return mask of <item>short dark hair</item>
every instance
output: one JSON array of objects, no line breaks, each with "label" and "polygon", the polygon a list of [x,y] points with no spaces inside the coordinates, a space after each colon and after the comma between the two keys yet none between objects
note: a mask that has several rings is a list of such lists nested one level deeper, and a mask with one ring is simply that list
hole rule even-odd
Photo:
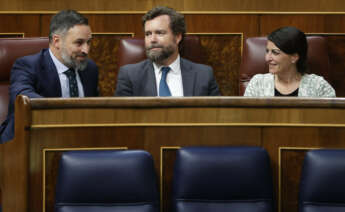
[{"label": "short dark hair", "polygon": [[175,35],[181,34],[183,39],[186,32],[186,27],[184,17],[181,13],[176,12],[174,9],[164,6],[159,6],[154,8],[149,11],[142,17],[142,23],[144,28],[145,26],[146,21],[152,20],[153,19],[159,16],[164,15],[168,15],[170,18],[170,28],[174,34]]},{"label": "short dark hair", "polygon": [[307,71],[307,56],[308,46],[306,36],[304,33],[295,27],[289,26],[285,27],[283,27],[278,29],[274,31],[268,35],[268,40],[272,42],[282,51],[287,54],[293,54],[297,53],[299,56],[299,58],[296,65],[297,67],[297,71],[302,74],[306,73]]},{"label": "short dark hair", "polygon": [[88,25],[88,19],[81,15],[81,14],[74,10],[63,10],[58,13],[52,17],[50,25],[49,39],[50,43],[52,40],[53,34],[63,34],[67,32],[68,30],[76,25]]}]

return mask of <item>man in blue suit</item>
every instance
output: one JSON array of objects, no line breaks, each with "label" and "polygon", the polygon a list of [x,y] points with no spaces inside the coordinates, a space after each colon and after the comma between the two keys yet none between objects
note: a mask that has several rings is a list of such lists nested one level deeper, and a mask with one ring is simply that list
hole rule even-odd
[{"label": "man in blue suit", "polygon": [[17,59],[12,68],[10,80],[10,98],[9,109],[7,117],[0,129],[1,135],[1,144],[14,138],[14,104],[17,95],[25,95],[31,98],[56,97],[77,97],[98,96],[98,69],[95,63],[87,58],[90,47],[90,43],[92,38],[90,26],[88,24],[88,20],[80,14],[72,10],[64,10],[53,16],[50,24],[49,43],[49,48],[41,50],[39,53],[27,56]]},{"label": "man in blue suit", "polygon": [[183,15],[168,7],[156,7],[145,14],[142,19],[145,36],[145,44],[147,59],[139,63],[126,65],[120,68],[117,83],[117,87],[115,93],[116,96],[216,96],[220,94],[216,81],[213,75],[213,71],[210,66],[194,63],[179,56],[178,46],[182,39],[186,31],[185,23]]}]

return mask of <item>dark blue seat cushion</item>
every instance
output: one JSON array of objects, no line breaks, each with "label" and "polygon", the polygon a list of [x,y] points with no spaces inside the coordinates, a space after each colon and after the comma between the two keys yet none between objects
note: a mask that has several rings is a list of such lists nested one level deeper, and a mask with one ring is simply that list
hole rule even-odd
[{"label": "dark blue seat cushion", "polygon": [[56,212],[62,212],[97,211],[101,212],[116,211],[159,211],[159,197],[157,187],[157,179],[154,170],[153,161],[151,155],[146,151],[73,151],[64,153],[62,156],[59,169],[59,173],[56,191]]},{"label": "dark blue seat cushion", "polygon": [[268,212],[273,210],[273,197],[272,174],[268,153],[263,149],[258,147],[188,147],[182,148],[178,151],[175,166],[174,174],[173,199],[175,211],[224,211],[228,210],[235,211]]},{"label": "dark blue seat cushion", "polygon": [[345,211],[345,150],[325,149],[315,150],[307,152],[305,157],[300,186],[300,194],[299,207],[301,212],[319,212],[323,211],[332,212],[336,212]]}]

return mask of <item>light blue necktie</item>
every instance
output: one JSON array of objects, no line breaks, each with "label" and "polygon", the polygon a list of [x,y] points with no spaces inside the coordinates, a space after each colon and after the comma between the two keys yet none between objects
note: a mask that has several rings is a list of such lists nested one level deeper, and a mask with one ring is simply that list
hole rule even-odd
[{"label": "light blue necktie", "polygon": [[161,68],[162,74],[159,86],[159,96],[171,96],[171,93],[167,84],[166,80],[167,74],[170,70],[170,67],[163,67]]},{"label": "light blue necktie", "polygon": [[68,69],[67,71],[63,72],[67,76],[69,83],[70,97],[79,97],[78,87],[77,83],[75,70],[72,68]]}]

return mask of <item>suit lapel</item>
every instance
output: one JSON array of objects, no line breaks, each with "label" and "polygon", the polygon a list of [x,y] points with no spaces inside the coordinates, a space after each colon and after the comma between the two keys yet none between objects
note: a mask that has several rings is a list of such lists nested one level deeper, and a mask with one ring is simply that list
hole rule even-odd
[{"label": "suit lapel", "polygon": [[89,67],[88,65],[86,69],[82,71],[78,71],[78,72],[82,86],[83,87],[84,95],[85,97],[92,96],[91,94],[90,87],[87,83],[88,83],[87,77],[88,67]]},{"label": "suit lapel", "polygon": [[89,96],[89,92],[87,88],[89,87],[84,83],[87,83],[87,80],[85,80],[85,76],[84,75],[87,70],[79,71],[78,69],[78,72],[83,89],[85,98],[87,96]]},{"label": "suit lapel", "polygon": [[157,93],[156,79],[152,62],[149,60],[147,60],[147,62],[144,67],[143,70],[144,74],[143,76],[146,76],[146,81],[145,79],[144,81],[145,77],[141,78],[143,79],[143,82],[140,82],[144,84],[144,95],[147,96],[155,96],[159,95]]},{"label": "suit lapel", "polygon": [[182,58],[181,59],[181,69],[183,88],[184,96],[193,96],[194,94],[195,75],[196,74],[192,67],[187,61]]},{"label": "suit lapel", "polygon": [[62,95],[61,90],[61,86],[57,70],[50,55],[48,50],[47,50],[42,54],[44,54],[43,56],[44,60],[42,64],[42,70],[44,73],[42,74],[46,77],[43,78],[45,82],[44,82],[46,86],[44,87],[47,89],[45,93],[47,93],[46,97],[61,97]]}]

